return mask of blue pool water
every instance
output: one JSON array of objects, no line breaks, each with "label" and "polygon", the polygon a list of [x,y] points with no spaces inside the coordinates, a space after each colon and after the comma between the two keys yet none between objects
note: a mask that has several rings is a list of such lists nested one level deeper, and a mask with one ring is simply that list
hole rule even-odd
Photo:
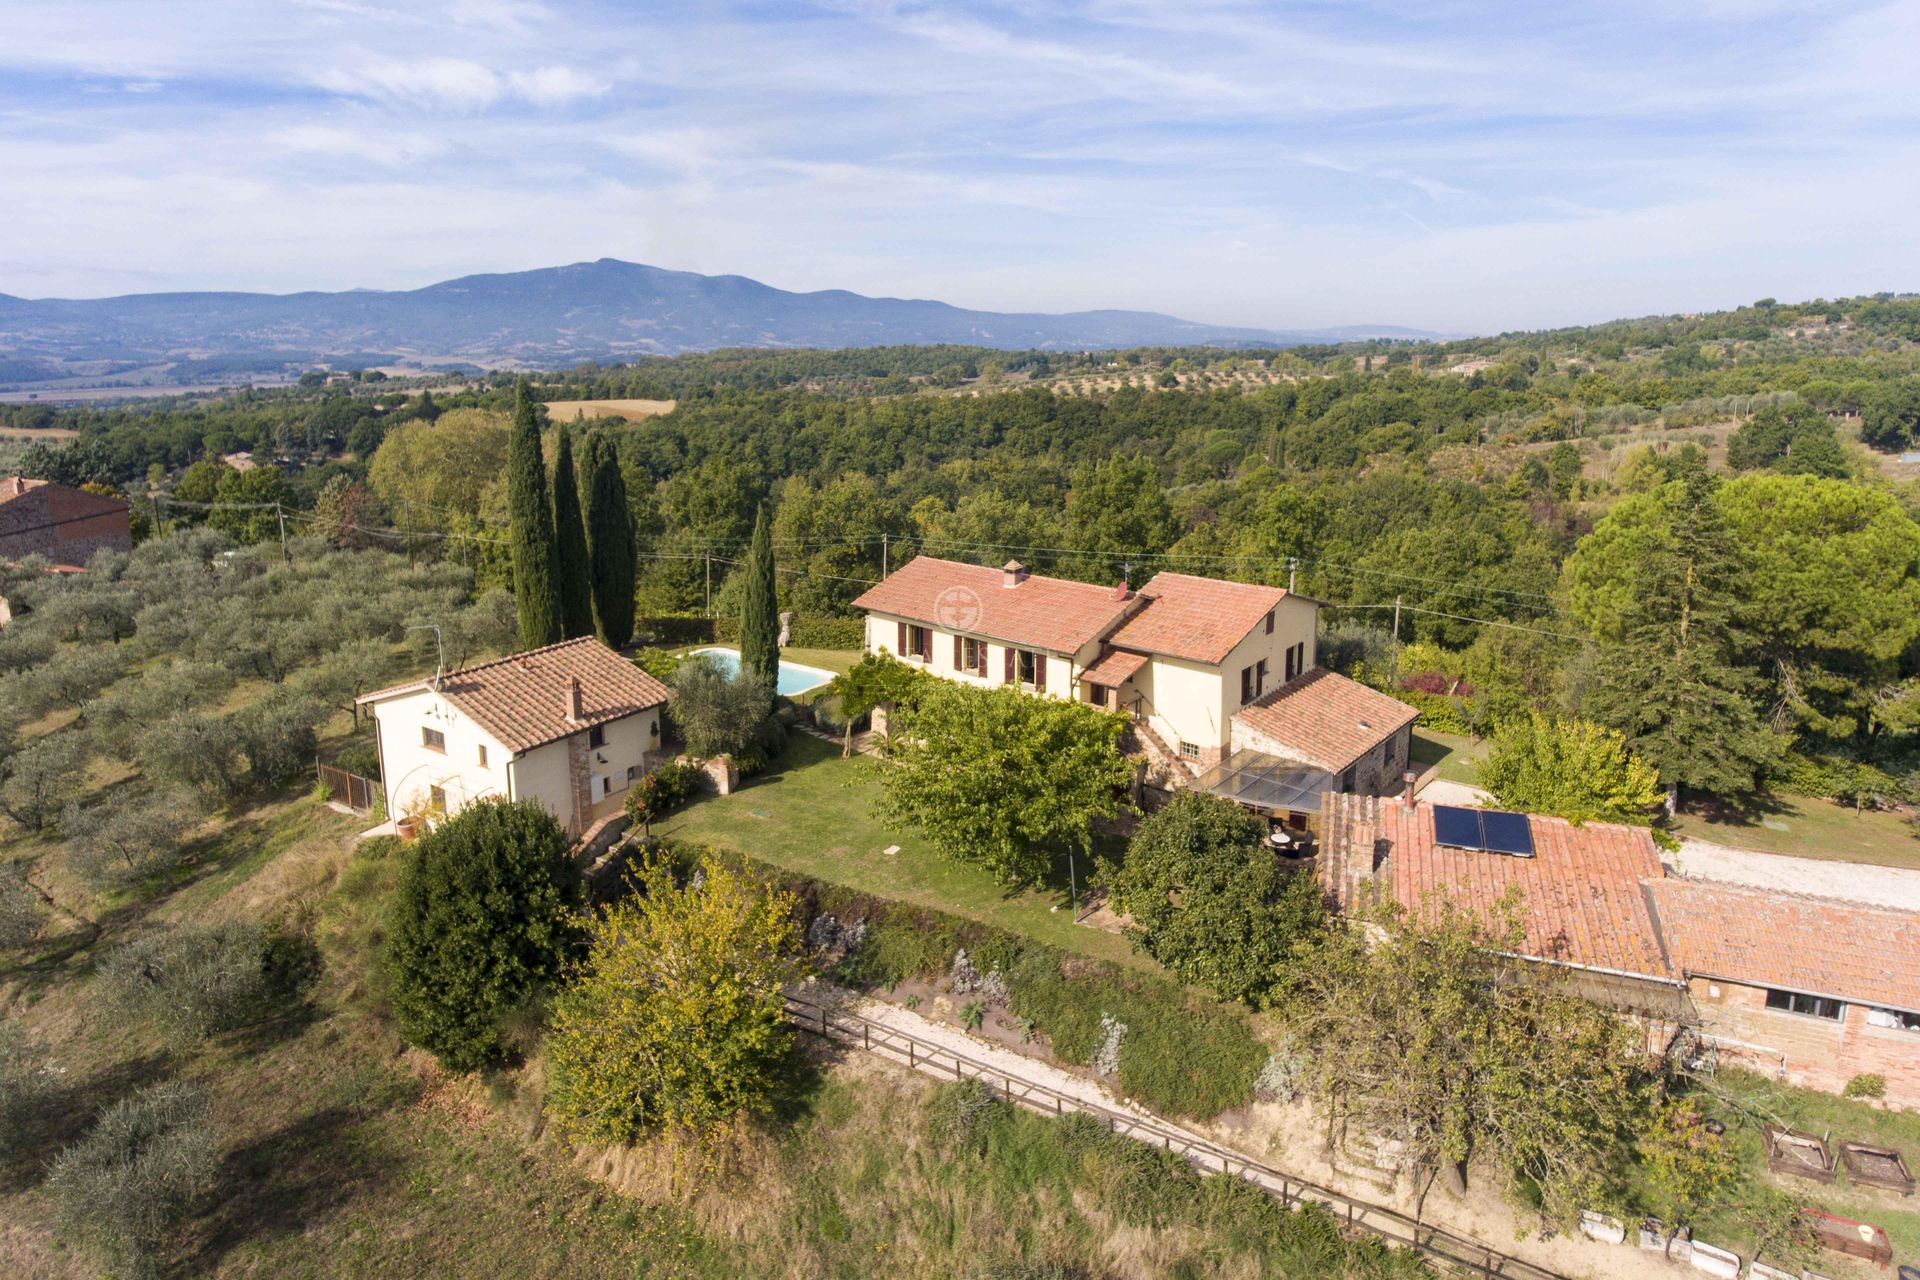
[{"label": "blue pool water", "polygon": [[[777,690],[781,695],[792,696],[818,688],[834,678],[833,673],[822,669],[782,660],[779,665],[779,672],[776,684]],[[737,674],[740,668],[740,655],[736,649],[711,647],[693,651],[698,655],[708,658],[730,675]]]}]

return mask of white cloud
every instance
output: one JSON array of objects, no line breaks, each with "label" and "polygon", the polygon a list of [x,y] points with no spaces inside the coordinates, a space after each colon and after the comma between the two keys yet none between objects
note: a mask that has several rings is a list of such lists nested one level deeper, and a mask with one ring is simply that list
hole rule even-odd
[{"label": "white cloud", "polygon": [[381,101],[398,107],[474,111],[490,108],[512,98],[540,107],[554,107],[606,93],[608,86],[601,80],[564,65],[544,65],[528,71],[514,70],[504,75],[477,61],[448,57],[407,60],[365,54],[347,65],[328,69],[315,78],[320,86],[341,95]]},{"label": "white cloud", "polygon": [[560,65],[549,65],[525,72],[517,71],[509,73],[507,80],[513,92],[530,103],[541,106],[557,106],[582,99],[603,96],[609,89],[608,83],[573,68]]}]

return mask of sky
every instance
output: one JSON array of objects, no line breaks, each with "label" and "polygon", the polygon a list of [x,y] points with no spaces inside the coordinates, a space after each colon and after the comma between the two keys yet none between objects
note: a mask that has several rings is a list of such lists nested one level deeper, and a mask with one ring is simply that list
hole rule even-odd
[{"label": "sky", "polygon": [[610,257],[803,289],[840,288],[996,310],[1153,309],[1207,322],[1285,328],[1384,323],[1474,333],[1920,287],[1920,1],[1723,0],[1526,3],[1378,0],[1300,4],[1206,0],[912,5],[870,0],[668,4],[495,0],[0,0],[0,293],[77,297],[181,289],[411,288],[471,272],[519,270]]}]

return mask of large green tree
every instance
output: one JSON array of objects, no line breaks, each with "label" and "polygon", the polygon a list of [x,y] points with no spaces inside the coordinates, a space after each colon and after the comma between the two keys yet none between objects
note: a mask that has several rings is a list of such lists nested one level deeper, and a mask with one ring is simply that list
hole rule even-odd
[{"label": "large green tree", "polygon": [[535,803],[483,798],[434,828],[408,853],[390,910],[385,957],[393,1007],[403,1035],[454,1070],[473,1070],[498,1060],[506,1052],[501,1022],[544,985],[556,980],[577,951],[580,937],[581,880],[564,833],[549,811]]},{"label": "large green tree", "polygon": [[779,663],[779,622],[770,516],[763,503],[758,512],[745,567],[746,586],[740,633],[741,673],[760,680],[770,689],[776,687]]},{"label": "large green tree", "polygon": [[550,1105],[568,1134],[587,1141],[630,1143],[662,1127],[705,1134],[770,1108],[794,1034],[783,1006],[782,990],[803,968],[792,897],[767,888],[718,860],[707,858],[697,883],[677,883],[664,861],[643,867],[637,894],[607,909],[594,923],[591,949],[578,979],[557,998],[548,1046]]},{"label": "large green tree", "polygon": [[1325,916],[1322,894],[1312,874],[1284,868],[1266,839],[1266,824],[1225,799],[1184,790],[1140,823],[1119,865],[1102,868],[1115,907],[1134,921],[1128,933],[1135,946],[1184,979],[1206,987],[1224,997],[1264,1005],[1289,979],[1291,967],[1317,938]]},{"label": "large green tree", "polygon": [[552,486],[552,516],[555,534],[555,574],[564,638],[571,639],[593,634],[594,626],[587,539],[570,431],[564,423],[557,428]]},{"label": "large green tree", "polygon": [[1899,678],[1901,659],[1920,636],[1920,527],[1888,490],[1818,476],[1755,474],[1726,483],[1719,498],[1732,539],[1747,549],[1752,588],[1744,592],[1740,613],[1755,641],[1785,723],[1796,723],[1832,739],[1850,738],[1868,728],[1876,695]]},{"label": "large green tree", "polygon": [[634,521],[628,505],[628,492],[612,440],[606,432],[595,432],[588,437],[586,458],[589,481],[585,518],[594,625],[601,642],[619,649],[632,641],[635,621],[635,587],[637,552]]},{"label": "large green tree", "polygon": [[894,766],[881,772],[888,814],[920,827],[944,854],[982,865],[1005,885],[1035,885],[1044,881],[1057,856],[1091,850],[1094,823],[1119,815],[1133,768],[1118,748],[1126,718],[1082,703],[1033,696],[1006,685],[987,690],[932,680],[900,715],[901,741]]},{"label": "large green tree", "polygon": [[1513,1198],[1561,1226],[1616,1189],[1629,1134],[1644,1111],[1644,1090],[1653,1068],[1638,1024],[1567,992],[1549,970],[1513,957],[1523,935],[1524,901],[1508,900],[1497,922],[1455,908],[1443,898],[1411,916],[1389,906],[1367,910],[1329,933],[1312,964],[1300,967],[1286,1002],[1289,1049],[1300,1082],[1339,1127],[1350,1125],[1405,1145],[1405,1155],[1419,1168],[1463,1173],[1470,1161],[1494,1169]]},{"label": "large green tree", "polygon": [[557,572],[557,549],[546,474],[541,447],[538,411],[525,379],[517,384],[514,420],[509,442],[507,482],[514,587],[522,648],[537,648],[565,638]]},{"label": "large green tree", "polygon": [[[1733,536],[1720,512],[1714,481],[1702,474],[1693,474],[1626,501],[1595,530],[1593,546],[1583,545],[1568,564],[1568,580],[1587,602],[1586,621],[1601,644],[1581,706],[1583,714],[1624,734],[1629,751],[1650,765],[1667,791],[1669,811],[1676,807],[1683,787],[1731,796],[1755,790],[1779,746],[1763,720],[1758,703],[1764,684],[1745,656],[1750,644],[1735,618],[1750,579]],[[1632,522],[1630,528],[1613,527],[1615,519]]]},{"label": "large green tree", "polygon": [[1479,780],[1505,808],[1562,817],[1576,823],[1593,820],[1645,824],[1659,795],[1655,769],[1631,753],[1621,732],[1588,721],[1555,719],[1535,711],[1504,720],[1493,735],[1487,756],[1479,768]]}]

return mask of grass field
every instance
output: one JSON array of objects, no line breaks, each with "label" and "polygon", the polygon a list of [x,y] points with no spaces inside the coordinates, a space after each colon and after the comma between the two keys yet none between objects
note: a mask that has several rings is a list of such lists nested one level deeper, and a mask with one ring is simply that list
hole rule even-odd
[{"label": "grass field", "polygon": [[[781,761],[728,797],[707,796],[655,827],[656,833],[731,849],[819,879],[961,915],[1082,953],[1127,963],[1140,963],[1124,938],[1072,923],[1064,864],[1047,891],[1006,891],[978,868],[941,856],[917,833],[876,816],[881,762],[864,756],[842,761],[838,746],[795,733]],[[1089,867],[1077,866],[1083,892]]]},{"label": "grass field", "polygon": [[1920,841],[1913,826],[1900,814],[1868,810],[1861,811],[1820,800],[1783,796],[1766,798],[1747,812],[1682,810],[1675,827],[1678,834],[1733,847],[1816,859],[1858,862],[1920,870]]},{"label": "grass field", "polygon": [[546,404],[549,420],[558,423],[609,417],[616,417],[631,421],[640,421],[650,417],[663,415],[673,412],[676,402],[672,400],[626,399],[551,401]]},{"label": "grass field", "polygon": [[1437,767],[1437,777],[1468,785],[1477,785],[1477,766],[1488,748],[1485,740],[1475,740],[1462,736],[1417,727],[1412,734],[1410,753],[1413,768],[1422,771]]}]

